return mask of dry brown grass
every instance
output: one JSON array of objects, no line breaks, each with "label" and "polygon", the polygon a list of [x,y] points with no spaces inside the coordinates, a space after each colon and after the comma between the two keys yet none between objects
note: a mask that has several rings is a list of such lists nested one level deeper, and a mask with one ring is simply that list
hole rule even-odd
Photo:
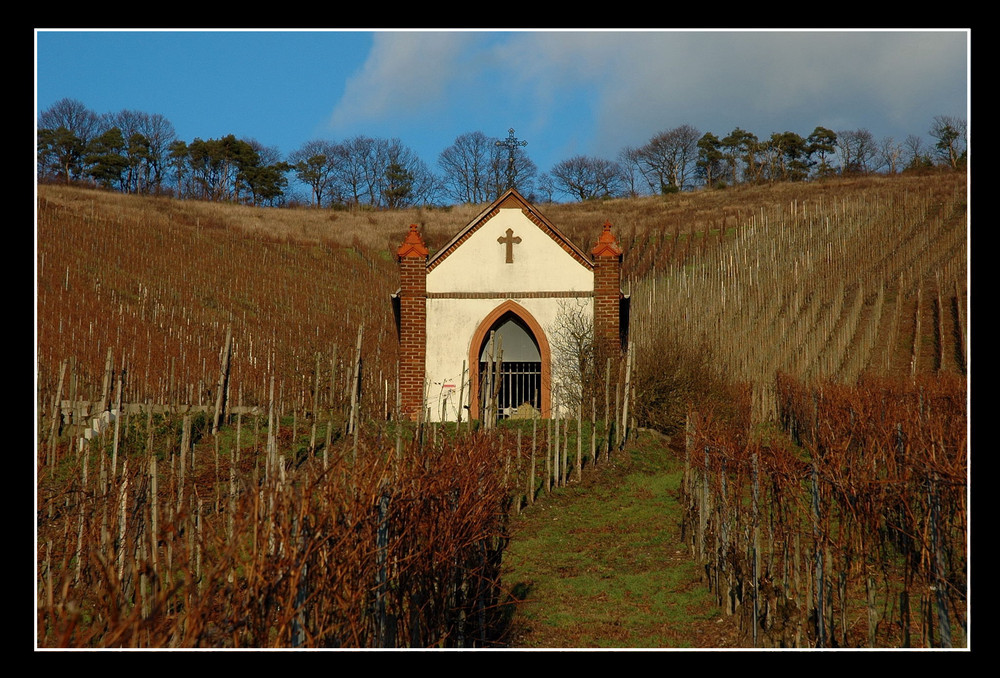
[{"label": "dry brown grass", "polygon": [[[483,205],[395,211],[258,208],[120,194],[60,186],[40,186],[38,232],[39,357],[44,396],[54,388],[60,361],[76,356],[83,384],[98,388],[109,346],[117,364],[128,363],[136,396],[159,398],[172,384],[201,393],[199,381],[211,379],[226,326],[232,324],[238,348],[236,371],[247,381],[247,397],[261,401],[267,376],[274,372],[289,385],[311,371],[315,352],[330,360],[335,344],[343,358],[364,321],[369,364],[379,366],[370,388],[391,404],[395,369],[395,338],[388,296],[399,284],[393,253],[412,223],[419,224],[432,253],[483,210]],[[624,289],[634,294],[632,320],[638,336],[683,318],[682,334],[699,346],[707,339],[715,355],[742,378],[766,381],[777,369],[804,374],[841,370],[854,375],[876,364],[964,369],[965,251],[953,251],[965,228],[943,242],[933,229],[954,225],[964,212],[964,175],[842,179],[814,183],[744,186],[644,198],[541,205],[537,208],[583,250],[590,250],[605,221],[611,222],[624,249]],[[838,257],[838,267],[798,281],[796,262],[814,265],[827,241],[797,242],[800,232],[833,223],[839,230],[835,245],[853,257]],[[903,241],[906,227],[886,205],[912,205],[944,200],[955,217],[927,215],[917,237]],[[875,230],[857,228],[868,200]],[[914,335],[918,310],[925,316],[920,330],[938,333],[926,340]],[[903,235],[873,241],[871,232],[888,234],[894,229]],[[945,276],[932,288],[925,283],[936,272]],[[920,285],[925,284],[921,306],[915,305]]]},{"label": "dry brown grass", "polygon": [[413,208],[391,211],[380,211],[368,209],[340,210],[305,208],[278,209],[160,197],[138,196],[58,185],[43,185],[39,187],[39,198],[73,212],[112,215],[121,219],[150,220],[155,215],[165,221],[202,229],[221,229],[278,241],[362,247],[376,251],[394,251],[412,223],[419,224],[429,245],[439,246],[467,224],[485,205],[471,205],[443,208]]}]

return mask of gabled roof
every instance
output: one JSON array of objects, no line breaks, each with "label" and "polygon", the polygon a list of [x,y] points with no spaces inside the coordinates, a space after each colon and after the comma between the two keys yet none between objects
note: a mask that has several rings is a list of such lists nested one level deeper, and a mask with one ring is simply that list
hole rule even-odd
[{"label": "gabled roof", "polygon": [[534,208],[516,189],[510,188],[485,209],[449,241],[446,245],[427,261],[426,267],[429,272],[443,261],[477,230],[498,214],[500,209],[519,208],[529,220],[534,223],[583,266],[591,270],[594,266],[592,260],[578,247]]}]

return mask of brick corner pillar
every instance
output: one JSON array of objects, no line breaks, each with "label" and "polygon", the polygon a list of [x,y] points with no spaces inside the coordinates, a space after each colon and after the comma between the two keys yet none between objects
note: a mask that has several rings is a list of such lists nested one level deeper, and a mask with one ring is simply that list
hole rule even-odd
[{"label": "brick corner pillar", "polygon": [[594,264],[594,338],[597,349],[610,355],[621,352],[620,315],[622,249],[617,243],[609,222],[605,222],[602,233],[591,253]]},{"label": "brick corner pillar", "polygon": [[400,311],[399,354],[399,384],[402,415],[415,420],[423,408],[426,351],[426,266],[428,251],[415,225],[410,225],[410,230],[397,252],[400,275],[399,307]]}]

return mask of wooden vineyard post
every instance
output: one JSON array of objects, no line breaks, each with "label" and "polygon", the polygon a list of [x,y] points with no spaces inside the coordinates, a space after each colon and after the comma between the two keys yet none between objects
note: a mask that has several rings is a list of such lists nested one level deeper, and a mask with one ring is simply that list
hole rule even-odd
[{"label": "wooden vineyard post", "polygon": [[520,427],[517,430],[516,464],[515,469],[515,480],[514,484],[515,490],[515,512],[518,516],[521,512],[522,500],[519,487],[523,478],[522,459],[522,431]]},{"label": "wooden vineyard post", "polygon": [[569,452],[569,432],[570,422],[568,419],[564,419],[563,430],[563,443],[562,466],[562,486],[566,486],[568,482],[569,476],[568,456]]},{"label": "wooden vineyard post", "polygon": [[582,480],[582,419],[583,415],[582,396],[578,406],[577,431],[577,446],[576,469],[576,481],[579,482]]},{"label": "wooden vineyard post", "polygon": [[815,558],[815,580],[814,585],[816,593],[816,611],[817,633],[818,637],[817,646],[821,648],[825,646],[824,593],[824,575],[823,550],[821,546],[820,523],[820,508],[817,472],[814,461],[811,471],[812,508]]},{"label": "wooden vineyard post", "polygon": [[724,578],[726,595],[724,602],[727,615],[732,615],[735,611],[731,593],[733,585],[732,576],[732,568],[728,566],[727,557],[729,550],[729,509],[727,489],[727,474],[726,455],[720,457],[719,472],[720,497],[719,502],[719,534],[722,557],[718,589],[721,597],[722,583]]},{"label": "wooden vineyard post", "polygon": [[531,451],[531,458],[530,477],[527,491],[529,504],[533,505],[534,501],[535,487],[536,461],[537,424],[537,417],[533,417],[533,425]]},{"label": "wooden vineyard post", "polygon": [[597,463],[597,459],[596,452],[597,454],[596,441],[597,436],[596,421],[596,397],[592,396],[591,421],[590,451],[592,464],[596,467]]},{"label": "wooden vineyard post", "polygon": [[124,570],[126,523],[127,511],[127,491],[128,485],[127,462],[127,457],[123,462],[122,478],[119,493],[119,508],[120,506],[117,563],[117,568],[118,580],[122,582]]},{"label": "wooden vineyard post", "polygon": [[937,490],[938,482],[938,476],[935,471],[931,476],[928,488],[928,503],[930,510],[931,559],[930,566],[931,578],[935,595],[934,607],[936,608],[941,647],[948,648],[952,647],[951,627],[948,610],[946,589],[948,585],[944,572],[945,568],[945,559],[942,550],[940,529],[941,509]]},{"label": "wooden vineyard post", "polygon": [[794,570],[793,580],[795,588],[795,599],[799,606],[800,612],[796,619],[795,640],[795,647],[802,647],[802,634],[809,608],[809,598],[811,594],[807,593],[804,597],[801,579],[801,567],[802,563],[801,550],[801,533],[796,529],[794,540],[793,566]]},{"label": "wooden vineyard post", "polygon": [[364,336],[366,326],[362,325],[358,329],[358,340],[354,350],[354,376],[351,382],[351,419],[347,431],[350,434],[354,434],[357,440],[357,435],[355,431],[358,425],[358,397],[361,391],[361,342]]},{"label": "wooden vineyard post", "polygon": [[71,432],[76,432],[82,419],[82,403],[79,402],[77,389],[78,381],[78,377],[76,367],[76,359],[74,355],[69,358],[69,372],[68,395],[70,403],[70,418]]},{"label": "wooden vineyard post", "polygon": [[752,458],[752,532],[751,559],[753,590],[753,646],[758,647],[758,637],[760,606],[759,592],[760,586],[760,549],[759,524],[760,520],[759,513],[759,479],[757,450],[755,448]]},{"label": "wooden vineyard post", "polygon": [[111,404],[110,399],[111,395],[112,375],[112,351],[109,346],[107,353],[102,389],[102,397],[100,407],[100,411],[105,411],[110,409]]},{"label": "wooden vineyard post", "polygon": [[[177,494],[176,501],[177,505],[175,513],[180,513],[183,507],[183,503],[186,462],[186,434],[188,430],[185,416],[185,422],[182,429],[182,440],[180,454],[178,455],[179,461],[179,466],[176,483],[177,489]],[[151,408],[150,413],[147,423],[147,439],[151,441],[152,435],[151,416]]]},{"label": "wooden vineyard post", "polygon": [[230,325],[227,329],[225,342],[221,352],[221,360],[220,373],[217,388],[215,408],[212,431],[213,435],[217,434],[223,411],[225,404],[225,395],[228,385],[230,359],[232,343],[232,329]]},{"label": "wooden vineyard post", "polygon": [[[227,538],[231,541],[233,537],[236,508],[236,469],[239,462],[242,422],[242,386],[239,387],[237,399],[236,432],[235,445],[230,454],[229,481],[229,499],[227,511]],[[230,584],[233,580],[234,575],[231,569],[229,576]]]},{"label": "wooden vineyard post", "polygon": [[945,350],[946,342],[944,334],[944,313],[943,304],[944,298],[942,293],[941,284],[940,271],[935,271],[936,285],[936,310],[937,346],[938,350],[936,360],[937,364],[936,369],[941,370],[945,363]]},{"label": "wooden vineyard post", "polygon": [[610,404],[610,381],[611,359],[609,356],[606,363],[604,402],[604,419],[605,451],[605,460],[609,459],[611,447],[611,435],[610,414],[609,410]]},{"label": "wooden vineyard post", "polygon": [[457,412],[456,435],[461,428],[465,388],[466,372],[467,372],[466,361],[463,359],[462,367],[462,371],[460,379],[459,393],[459,397],[457,405]]},{"label": "wooden vineyard post", "polygon": [[312,409],[311,418],[312,419],[309,450],[309,457],[311,461],[316,449],[317,427],[319,407],[320,373],[321,367],[320,354],[317,350],[316,354]]},{"label": "wooden vineyard post", "polygon": [[50,475],[54,475],[54,468],[57,456],[56,451],[57,432],[59,431],[62,413],[61,402],[60,403],[66,369],[66,360],[60,361],[58,385],[53,401],[51,421],[50,424],[49,451],[47,461],[50,467]]},{"label": "wooden vineyard post", "polygon": [[917,288],[915,317],[914,322],[915,326],[913,338],[910,367],[910,373],[911,377],[915,377],[917,372],[920,352],[920,339],[922,331],[921,324],[922,286],[918,281]]},{"label": "wooden vineyard post", "polygon": [[[400,469],[402,462],[402,451],[403,447],[402,436],[403,419],[402,414],[402,398],[397,381],[396,397],[395,420],[395,448],[397,473],[401,473]],[[326,455],[324,455],[324,469],[326,466]]]},{"label": "wooden vineyard post", "polygon": [[547,422],[547,431],[548,449],[546,454],[545,473],[545,488],[546,494],[551,493],[551,486],[552,474],[551,463],[553,446],[552,431],[552,421],[550,418]]},{"label": "wooden vineyard post", "polygon": [[700,491],[699,504],[698,541],[697,549],[698,559],[700,563],[704,563],[707,557],[705,551],[707,524],[709,513],[709,471],[710,467],[709,446],[705,444],[704,451],[704,467],[701,474],[702,480]]},{"label": "wooden vineyard post", "polygon": [[493,389],[495,354],[496,343],[495,338],[495,332],[491,329],[489,341],[489,352],[487,353],[486,368],[485,374],[481,378],[482,384],[480,387],[479,403],[481,411],[480,415],[483,429],[488,430],[492,427],[490,417],[493,408],[491,400]]},{"label": "wooden vineyard post", "polygon": [[265,464],[265,480],[270,481],[273,467],[276,460],[276,438],[274,404],[274,375],[272,373],[270,380],[268,414],[268,432],[266,445]]},{"label": "wooden vineyard post", "polygon": [[390,497],[387,487],[383,487],[379,495],[377,506],[376,531],[376,584],[375,588],[376,596],[375,624],[376,628],[376,646],[382,648],[394,646],[394,639],[388,628],[388,616],[386,606],[386,598],[388,594],[388,540],[389,532],[388,513]]},{"label": "wooden vineyard post", "polygon": [[628,419],[629,413],[629,404],[631,389],[631,373],[633,352],[630,340],[627,351],[625,381],[622,408],[622,413],[620,430],[623,432],[619,443],[620,449],[624,449],[629,435]]},{"label": "wooden vineyard post", "polygon": [[192,438],[192,426],[193,424],[191,415],[185,415],[183,419],[182,440],[182,453],[190,453],[190,470],[193,475],[196,471],[196,464],[195,447]]},{"label": "wooden vineyard post", "polygon": [[219,462],[220,440],[220,436],[216,435],[214,437],[214,471],[213,484],[215,488],[215,509],[216,513],[220,513],[220,487]]},{"label": "wooden vineyard post", "polygon": [[557,488],[561,486],[560,477],[560,471],[561,467],[560,462],[561,443],[560,436],[560,427],[561,423],[558,412],[558,407],[554,416],[553,427],[554,440],[553,449],[553,470],[553,486]]},{"label": "wooden vineyard post", "polygon": [[615,449],[617,446],[620,450],[622,432],[618,425],[621,409],[620,381],[616,381],[615,394],[615,414],[613,421],[614,436],[615,440],[614,443],[609,443],[609,455],[611,449]]},{"label": "wooden vineyard post", "polygon": [[[685,461],[682,485],[686,506],[684,507],[685,519],[687,525],[689,516],[694,504],[694,485],[692,477],[692,468],[691,464],[692,450],[694,446],[694,423],[692,419],[692,415],[690,407],[686,416],[685,433]],[[694,551],[692,543],[692,552]]]},{"label": "wooden vineyard post", "polygon": [[957,333],[961,343],[959,354],[961,357],[960,371],[964,374],[966,369],[967,361],[967,341],[966,318],[966,308],[962,301],[959,279],[955,279],[955,295],[957,314],[958,331]]},{"label": "wooden vineyard post", "polygon": [[329,450],[332,443],[333,425],[334,427],[336,363],[337,345],[333,344],[331,359],[331,366],[329,394],[328,421],[324,445],[323,464],[324,470],[328,469],[329,459]]},{"label": "wooden vineyard post", "polygon": [[123,375],[119,375],[116,399],[116,411],[113,443],[112,462],[112,478],[116,472],[118,451],[119,448],[121,420],[123,407],[123,387],[122,383],[123,379]]}]

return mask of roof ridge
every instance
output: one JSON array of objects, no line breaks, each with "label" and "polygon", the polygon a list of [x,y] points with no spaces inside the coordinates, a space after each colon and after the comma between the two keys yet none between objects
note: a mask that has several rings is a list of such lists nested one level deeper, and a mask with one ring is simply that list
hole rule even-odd
[{"label": "roof ridge", "polygon": [[525,216],[556,242],[576,260],[589,269],[593,269],[594,264],[590,257],[546,218],[514,188],[510,188],[475,217],[444,246],[427,261],[427,271],[429,272],[438,265],[460,246],[469,237],[487,222],[499,213],[500,209],[520,208]]}]

